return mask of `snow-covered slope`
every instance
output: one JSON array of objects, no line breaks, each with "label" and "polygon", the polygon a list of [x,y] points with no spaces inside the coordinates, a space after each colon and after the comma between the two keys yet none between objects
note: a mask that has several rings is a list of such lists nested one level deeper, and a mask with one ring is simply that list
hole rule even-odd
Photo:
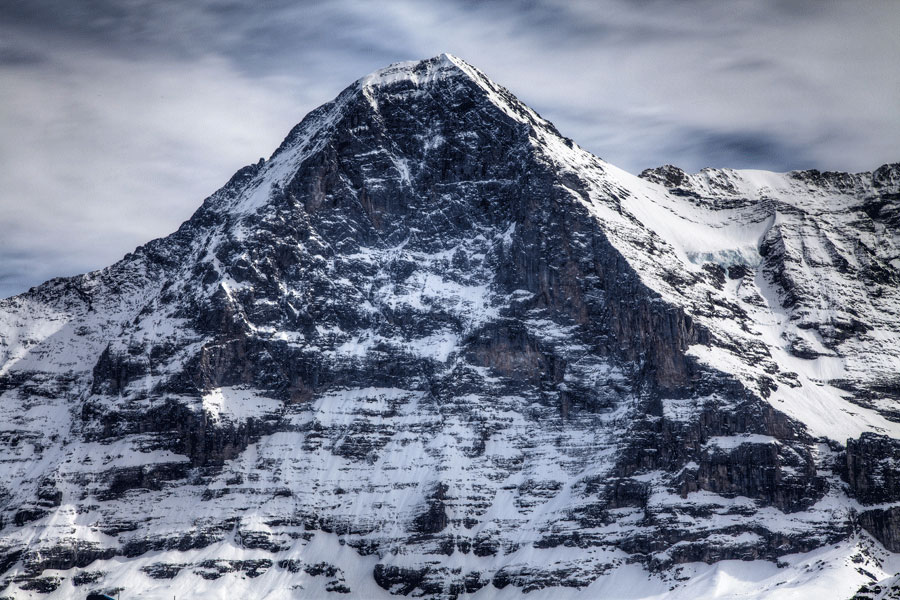
[{"label": "snow-covered slope", "polygon": [[297,125],[270,159],[242,169],[172,236],[148,243],[106,270],[53,281],[0,303],[0,584],[8,597],[68,598],[99,589],[132,598],[325,596],[528,597],[850,597],[862,584],[894,575],[900,543],[900,425],[898,419],[900,165],[858,175],[707,170],[693,176],[669,166],[632,176],[586,152],[472,66],[450,55],[394,65],[360,80]]}]

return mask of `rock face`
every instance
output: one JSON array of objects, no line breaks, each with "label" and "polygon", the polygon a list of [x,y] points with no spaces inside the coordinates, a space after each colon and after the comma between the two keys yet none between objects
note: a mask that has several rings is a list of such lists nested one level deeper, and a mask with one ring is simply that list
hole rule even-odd
[{"label": "rock face", "polygon": [[834,547],[814,564],[841,579],[847,598],[873,573],[886,578],[890,556],[868,539],[869,533],[891,551],[900,550],[900,474],[897,469],[900,343],[900,165],[864,174],[707,170],[693,176],[669,166],[632,176],[591,155],[460,58],[444,56],[395,65],[360,80],[297,124],[271,158],[242,169],[171,236],[150,242],[108,269],[45,284],[0,303],[0,571],[6,596],[124,591],[132,597],[169,597],[174,590],[281,597],[329,595],[455,597],[559,588],[566,594],[677,592],[705,595],[703,568],[723,560],[769,561],[769,585],[812,583],[807,557]]}]

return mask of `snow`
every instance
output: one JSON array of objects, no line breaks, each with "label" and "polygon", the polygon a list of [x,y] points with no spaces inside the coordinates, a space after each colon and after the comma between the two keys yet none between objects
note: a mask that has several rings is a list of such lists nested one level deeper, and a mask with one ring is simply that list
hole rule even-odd
[{"label": "snow", "polygon": [[[850,522],[849,510],[863,510],[828,471],[829,493],[809,510],[788,514],[754,500],[699,491],[682,496],[670,490],[673,473],[646,469],[630,479],[650,486],[649,506],[614,509],[615,521],[586,528],[575,515],[596,508],[597,495],[583,493],[590,481],[603,482],[614,473],[640,398],[616,390],[630,386],[632,371],[579,342],[580,326],[541,308],[527,314],[526,330],[565,365],[561,382],[548,383],[536,394],[492,368],[467,362],[468,337],[512,307],[536,298],[532,290],[498,291],[492,259],[522,236],[514,221],[500,221],[452,241],[436,240],[423,252],[415,230],[403,242],[374,235],[344,254],[314,232],[297,248],[329,293],[352,299],[353,318],[372,324],[346,331],[325,316],[303,331],[291,331],[290,319],[255,325],[250,311],[286,310],[294,318],[317,301],[304,286],[273,282],[280,296],[256,298],[252,283],[236,281],[216,253],[225,246],[263,239],[258,222],[307,159],[321,149],[360,92],[377,115],[382,94],[402,92],[420,98],[438,80],[469,93],[472,81],[505,116],[531,128],[532,149],[565,180],[554,192],[590,212],[609,241],[660,304],[683,311],[710,332],[711,342],[687,349],[701,364],[734,376],[755,394],[761,377],[777,383],[766,401],[804,424],[811,435],[841,442],[869,430],[900,438],[900,425],[884,415],[895,408],[892,398],[877,398],[861,407],[837,380],[869,382],[900,370],[895,290],[876,300],[852,275],[874,257],[889,260],[895,251],[884,232],[853,233],[852,196],[800,182],[790,174],[708,169],[687,178],[697,198],[679,196],[610,165],[554,134],[548,123],[464,61],[447,54],[426,63],[399,63],[364,78],[298,128],[247,185],[210,199],[225,225],[214,225],[184,251],[183,266],[161,274],[138,258],[75,281],[79,289],[26,295],[0,302],[0,374],[27,378],[0,394],[4,450],[0,471],[5,507],[27,506],[45,476],[54,478],[64,499],[30,524],[4,529],[4,543],[50,550],[60,540],[101,542],[111,548],[128,539],[163,539],[228,522],[221,540],[202,549],[153,551],[132,559],[116,557],[73,571],[103,571],[101,583],[138,599],[188,596],[281,598],[328,595],[328,576],[285,570],[279,560],[333,563],[354,597],[390,598],[371,576],[376,563],[450,569],[490,576],[500,568],[548,569],[579,574],[591,585],[531,590],[527,598],[785,598],[850,596],[868,578],[856,568],[860,555],[878,579],[897,573],[900,562],[862,534],[783,560],[679,564],[661,573],[649,573],[613,544],[645,526],[654,510],[712,547],[756,548],[763,532],[817,536],[827,524]],[[336,376],[298,401],[281,401],[249,386],[213,386],[192,397],[161,395],[158,387],[196,358],[210,341],[162,299],[163,290],[224,295],[236,327],[252,341],[280,341],[298,356],[316,355]],[[187,481],[162,481],[103,500],[112,472],[125,469],[187,468],[191,461],[153,433],[114,430],[116,417],[151,410],[161,401],[183,403],[206,417],[210,433],[223,423],[278,422],[282,429],[260,437],[218,470],[193,468]],[[485,534],[499,546],[498,554],[483,558],[468,552],[434,554],[430,538],[412,539],[409,527],[437,485],[446,486],[447,535],[462,540]],[[365,185],[414,189],[420,166],[394,148],[378,148],[355,157],[390,165]],[[780,235],[790,273],[806,294],[806,304],[788,308],[759,248]],[[92,389],[93,371],[104,351],[146,368],[146,374],[105,393]],[[729,397],[662,398],[662,419],[690,427],[704,407],[727,405]],[[202,561],[269,559],[274,564],[255,579],[239,571],[209,581],[199,575]],[[384,354],[394,361],[424,359],[413,377],[396,378],[389,364],[379,387],[361,387],[356,375],[378,364]],[[746,444],[791,445],[766,434],[743,434],[708,438],[705,451],[731,451]],[[833,346],[817,327],[847,322],[849,306],[871,327]],[[561,415],[558,399],[578,385],[610,405]],[[710,266],[745,266],[749,274],[720,286],[704,277]],[[584,547],[536,547],[549,536],[574,530],[584,535]],[[152,579],[141,569],[159,562],[187,565],[172,579]],[[426,154],[451,142],[426,124],[417,139]],[[486,586],[469,598],[521,598],[522,588]],[[281,545],[271,553],[243,543],[254,534],[269,534]],[[71,583],[72,572],[47,571],[67,578],[49,600],[82,594]],[[108,432],[80,414],[104,410],[113,424]],[[114,537],[103,527],[118,522],[140,524]],[[834,458],[823,443],[815,455],[820,471]],[[818,357],[798,358],[789,346],[799,340]],[[193,265],[207,265],[214,276],[200,286]],[[161,361],[148,353],[153,346],[178,348]],[[448,378],[463,385],[459,394],[440,392]],[[464,183],[475,190],[505,182],[487,179]],[[234,254],[260,274],[251,251]],[[378,554],[363,555],[353,545],[377,544]],[[10,578],[13,597],[33,597]],[[423,323],[413,336],[400,325],[406,321]],[[682,547],[677,545],[653,554],[663,560]],[[682,473],[700,469],[693,460],[679,467]],[[850,275],[834,268],[843,259]]]},{"label": "snow", "polygon": [[[389,86],[408,81],[417,86],[426,86],[440,78],[459,76],[458,59],[445,53],[429,61],[411,61],[399,62],[377,71],[361,79],[358,83],[363,89]],[[419,69],[420,65],[424,65],[426,69]]]},{"label": "snow", "polygon": [[222,387],[209,390],[202,398],[202,410],[211,418],[215,420],[223,419],[235,422],[245,421],[252,418],[257,419],[280,412],[282,401],[262,396],[256,390],[238,387]]},{"label": "snow", "polygon": [[703,207],[689,205],[657,190],[650,190],[651,184],[644,182],[639,186],[647,193],[643,196],[630,195],[622,205],[644,225],[673,247],[677,255],[685,265],[698,267],[707,261],[727,267],[736,264],[755,266],[759,264],[761,259],[758,250],[760,241],[775,220],[774,216],[760,216],[747,220],[741,210],[711,210]]},{"label": "snow", "polygon": [[[128,560],[119,557],[94,563],[89,567],[78,571],[107,573],[102,582],[107,588],[122,588],[121,597],[149,600],[196,597],[251,597],[263,600],[285,600],[298,597],[331,597],[325,586],[331,577],[304,572],[292,573],[278,566],[279,561],[294,560],[306,565],[319,564],[324,556],[340,570],[338,578],[351,590],[350,597],[386,600],[397,597],[376,584],[371,574],[379,560],[377,556],[360,556],[333,534],[316,533],[309,541],[298,540],[289,548],[276,554],[241,547],[235,540],[220,542],[199,550],[159,552]],[[803,598],[850,598],[861,585],[873,581],[858,570],[860,551],[871,544],[866,538],[853,538],[833,546],[826,546],[808,553],[784,556],[779,567],[771,561],[722,561],[714,564],[688,563],[674,568],[678,581],[670,574],[649,573],[637,565],[624,563],[625,554],[595,549],[598,562],[617,566],[599,574],[592,584],[584,588],[550,587],[531,591],[524,597],[537,600],[584,600],[594,598],[612,598],[624,600],[693,600],[697,598],[714,598],[724,600],[797,600]],[[503,557],[505,564],[540,564],[550,568],[578,568],[577,549],[522,550]],[[213,579],[203,579],[192,566],[207,561],[249,560],[270,560],[274,563],[260,575],[252,578],[238,571]],[[448,557],[448,565],[464,573],[497,568],[492,559],[456,553]],[[523,597],[521,588],[511,585],[501,589],[489,584],[466,598],[509,600]],[[151,579],[142,569],[158,563],[185,565],[173,579]],[[863,567],[881,580],[892,576],[899,565],[889,560],[879,565],[863,557]],[[85,592],[66,579],[60,589],[39,597],[54,600],[74,597]],[[389,559],[389,564],[419,566],[408,556],[398,555]],[[31,597],[12,584],[17,597]],[[44,573],[49,576],[58,574],[51,570]]]},{"label": "snow", "polygon": [[744,434],[735,436],[716,436],[712,437],[707,441],[706,446],[712,446],[724,450],[730,450],[745,444],[773,444],[777,443],[777,439],[771,436],[758,434]]},{"label": "snow", "polygon": [[[713,331],[729,337],[738,347],[761,339],[781,371],[796,373],[798,388],[780,384],[767,400],[776,408],[805,423],[814,436],[830,438],[841,443],[868,430],[900,438],[900,425],[873,409],[849,402],[849,394],[830,382],[855,376],[871,380],[876,372],[889,380],[900,365],[900,334],[895,323],[882,318],[900,308],[900,297],[887,302],[879,309],[867,309],[868,322],[875,325],[865,341],[847,340],[851,358],[838,358],[824,345],[813,329],[799,327],[798,314],[781,308],[781,299],[763,273],[759,246],[777,225],[784,235],[793,236],[798,214],[812,213],[824,215],[847,208],[853,200],[845,194],[819,190],[784,174],[750,170],[708,169],[690,177],[690,187],[714,201],[703,204],[668,192],[663,186],[637,178],[582,151],[541,135],[546,143],[540,148],[561,170],[586,172],[593,187],[588,198],[569,190],[575,200],[585,205],[604,227],[611,242],[633,266],[647,285]],[[819,300],[820,310],[801,314],[806,323],[829,323],[840,319],[835,303],[856,302],[861,308],[874,298],[858,281],[838,277],[827,245],[836,246],[853,266],[858,253],[839,238],[849,230],[843,228],[842,233],[817,230],[798,240],[796,252],[801,253],[801,266],[824,265],[831,270],[825,273],[808,268],[797,276],[814,288],[809,298]],[[698,282],[689,289],[672,287],[662,273],[697,273],[706,262],[728,267],[739,263],[754,272],[753,281],[727,281],[724,291]],[[737,375],[753,389],[758,378],[769,375],[754,361],[749,361],[719,346],[691,346],[689,353],[711,367]],[[695,306],[708,303],[712,296],[736,304],[750,316],[753,330],[741,330],[730,315],[718,318],[696,313]],[[826,355],[802,360],[789,352],[785,339],[804,339],[808,345]],[[606,198],[612,190],[631,219],[623,218]],[[648,235],[659,244],[656,255],[647,252]],[[718,198],[738,202],[738,207],[722,207],[714,203]],[[855,288],[859,290],[853,298],[833,298]],[[667,401],[671,416],[679,412],[675,404]],[[778,211],[776,201],[794,208]],[[763,298],[763,306],[756,305],[753,298]]]}]

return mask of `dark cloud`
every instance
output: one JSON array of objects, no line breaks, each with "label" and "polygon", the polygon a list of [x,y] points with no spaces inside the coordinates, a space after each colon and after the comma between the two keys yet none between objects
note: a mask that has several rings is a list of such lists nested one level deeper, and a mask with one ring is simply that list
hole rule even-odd
[{"label": "dark cloud", "polygon": [[0,68],[29,67],[34,67],[47,60],[46,56],[36,51],[29,49],[12,46],[4,46],[0,45]]},{"label": "dark cloud", "polygon": [[685,129],[680,136],[672,136],[675,140],[666,150],[667,154],[681,157],[679,164],[688,170],[695,171],[705,167],[721,168],[739,165],[743,168],[783,171],[807,168],[813,161],[805,147],[775,135],[751,131],[707,131],[700,129]]},{"label": "dark cloud", "polygon": [[275,148],[292,125],[357,78],[390,62],[428,57],[447,51],[458,54],[510,89],[583,146],[629,171],[670,162],[694,171],[707,165],[784,170],[799,168],[863,170],[898,159],[900,75],[895,63],[900,53],[900,5],[894,0],[848,3],[766,0],[569,0],[321,1],[137,0],[0,0],[0,193],[0,295],[15,293],[49,276],[104,266],[147,239],[168,233],[236,169]]}]

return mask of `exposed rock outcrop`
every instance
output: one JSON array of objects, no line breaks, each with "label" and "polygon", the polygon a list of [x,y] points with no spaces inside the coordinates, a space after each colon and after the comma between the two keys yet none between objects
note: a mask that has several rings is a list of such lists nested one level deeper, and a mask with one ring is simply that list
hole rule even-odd
[{"label": "exposed rock outcrop", "polygon": [[777,175],[714,169],[691,175],[669,165],[633,177],[590,155],[470,64],[447,56],[394,66],[362,79],[297,124],[273,156],[239,171],[172,236],[148,243],[106,270],[50,282],[0,303],[0,570],[9,595],[109,589],[126,580],[160,591],[176,579],[235,594],[277,586],[287,594],[386,594],[454,598],[484,590],[580,590],[635,569],[661,591],[685,584],[684,570],[725,560],[783,560],[830,545],[851,548],[860,525],[891,550],[898,550],[897,381],[892,369],[900,353],[897,165],[858,175],[806,172]]}]

